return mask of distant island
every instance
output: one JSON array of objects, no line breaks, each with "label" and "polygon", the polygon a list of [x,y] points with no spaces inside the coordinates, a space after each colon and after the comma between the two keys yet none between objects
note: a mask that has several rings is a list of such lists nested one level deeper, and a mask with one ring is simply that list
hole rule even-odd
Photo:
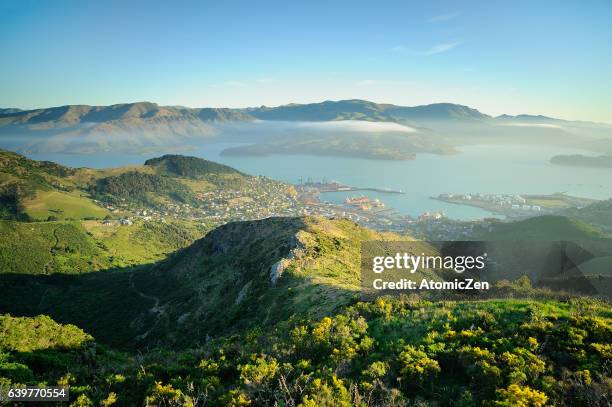
[{"label": "distant island", "polygon": [[570,166],[594,167],[607,168],[612,168],[612,156],[608,155],[594,156],[588,156],[577,154],[575,155],[560,155],[554,156],[551,160],[551,164]]},{"label": "distant island", "polygon": [[266,143],[248,145],[228,148],[222,151],[221,155],[228,156],[258,156],[302,154],[361,158],[383,160],[415,160],[416,154],[412,151],[400,151],[382,147],[374,149],[368,149],[368,146],[330,143],[323,141],[307,143],[301,143],[297,141],[274,145]]}]

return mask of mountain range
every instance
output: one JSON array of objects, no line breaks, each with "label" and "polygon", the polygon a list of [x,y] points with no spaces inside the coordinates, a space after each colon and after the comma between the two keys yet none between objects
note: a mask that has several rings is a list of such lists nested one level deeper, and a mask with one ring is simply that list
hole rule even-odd
[{"label": "mountain range", "polygon": [[125,120],[199,120],[203,122],[224,122],[256,120],[285,121],[325,121],[348,120],[387,121],[399,122],[429,120],[561,120],[543,116],[521,115],[514,116],[502,115],[496,118],[464,105],[449,103],[439,103],[415,106],[401,106],[390,104],[380,104],[364,100],[354,99],[352,100],[326,101],[318,103],[302,104],[293,103],[276,107],[254,107],[242,109],[234,108],[192,108],[177,106],[162,106],[149,102],[128,103],[105,106],[73,105],[27,110],[12,108],[0,109],[0,126],[17,125],[72,125],[78,123],[100,123]]},{"label": "mountain range", "polygon": [[456,146],[493,143],[524,143],[569,147],[612,153],[612,125],[568,121],[542,116],[525,115],[493,117],[465,105],[440,103],[411,107],[376,103],[356,99],[305,104],[291,104],[274,107],[264,106],[240,109],[220,108],[190,108],[178,106],[162,106],[148,102],[129,103],[106,106],[73,105],[30,110],[0,109],[0,147],[26,153],[97,153],[101,152],[128,153],[179,152],[188,151],[209,142],[240,143],[242,147],[228,150],[229,154],[252,155],[281,154],[303,154],[345,156],[395,160],[412,159],[419,153],[449,154],[457,152]]}]

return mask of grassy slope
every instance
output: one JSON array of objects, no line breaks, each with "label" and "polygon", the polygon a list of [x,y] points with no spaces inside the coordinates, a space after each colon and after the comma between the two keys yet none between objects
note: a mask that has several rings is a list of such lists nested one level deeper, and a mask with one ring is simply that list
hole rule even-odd
[{"label": "grassy slope", "polygon": [[[130,274],[124,271],[91,273],[79,276],[30,277],[4,276],[13,288],[0,293],[0,309],[19,315],[26,314],[48,313],[61,322],[77,323],[105,342],[141,345],[161,341],[186,345],[204,341],[207,336],[257,325],[269,325],[294,317],[327,315],[351,301],[360,288],[360,242],[367,240],[398,240],[403,238],[393,234],[381,234],[365,229],[345,220],[330,221],[319,218],[272,218],[261,221],[239,222],[220,227],[192,246],[174,254],[164,261],[135,269]],[[124,228],[117,227],[115,245],[105,244],[105,251],[121,250]],[[285,269],[275,284],[271,280],[271,267],[280,261]],[[114,233],[97,225],[89,238],[101,239],[101,234]],[[12,300],[23,296],[26,291],[30,294],[17,302]]]},{"label": "grassy slope", "polygon": [[[162,261],[134,269],[129,274],[124,271],[97,273],[70,278],[24,278],[13,276],[20,289],[5,293],[5,301],[10,302],[9,297],[22,296],[21,290],[29,291],[29,296],[15,305],[0,302],[0,308],[19,315],[25,314],[48,313],[59,321],[79,324],[105,343],[142,346],[160,343],[172,343],[178,346],[187,346],[204,342],[205,338],[258,326],[270,326],[282,321],[307,317],[318,318],[335,312],[352,301],[360,291],[360,250],[362,241],[410,239],[393,234],[383,234],[362,228],[349,221],[307,217],[303,218],[272,218],[260,221],[230,223],[216,229],[191,246],[174,254]],[[104,250],[117,256],[125,246],[133,248],[134,244],[123,244],[128,229],[116,226],[114,231],[91,223],[91,239],[108,239]],[[274,283],[271,274],[274,265],[281,265],[282,275]],[[165,234],[151,230],[151,237]]]},{"label": "grassy slope", "polygon": [[[165,156],[147,161],[147,165],[131,166],[98,170],[86,168],[73,169],[52,163],[32,160],[12,152],[0,150],[0,199],[4,189],[16,184],[20,189],[19,199],[24,213],[34,220],[45,220],[51,216],[59,220],[101,219],[110,213],[91,199],[95,197],[120,203],[133,201],[140,204],[176,201],[179,194],[182,200],[191,199],[196,192],[205,192],[221,188],[244,189],[244,181],[249,177],[229,167],[194,157],[174,156]],[[151,190],[141,191],[143,186],[148,186]],[[109,190],[108,185],[114,186]]]},{"label": "grassy slope", "polygon": [[[150,272],[138,273],[133,280],[142,291],[160,299],[160,303],[168,305],[156,328],[155,336],[162,337],[171,331],[174,336],[171,340],[183,341],[186,336],[196,339],[228,330],[228,324],[235,330],[257,325],[268,325],[295,317],[328,315],[347,303],[360,291],[360,243],[369,240],[397,240],[406,239],[394,234],[382,234],[360,227],[349,221],[307,217],[303,218],[272,218],[261,221],[233,223],[220,227],[175,259],[162,263]],[[276,282],[272,283],[271,266],[281,264],[284,270]],[[176,290],[169,289],[175,281]]]},{"label": "grassy slope", "polygon": [[169,253],[186,246],[205,232],[197,229],[193,224],[184,222],[165,223],[157,222],[137,222],[130,227],[120,226],[116,223],[110,226],[103,226],[97,221],[69,221],[27,223],[10,221],[0,221],[0,261],[2,273],[37,274],[67,273],[76,274],[145,263],[162,259]]},{"label": "grassy slope", "polygon": [[562,216],[547,215],[516,222],[500,223],[493,225],[493,229],[482,236],[477,237],[483,240],[565,240],[598,239],[607,237],[600,230],[579,220]]},{"label": "grassy slope", "polygon": [[[529,241],[564,241],[575,242],[579,246],[584,246],[586,250],[595,250],[596,259],[578,264],[578,268],[571,268],[563,272],[553,266],[545,273],[543,267],[535,268],[531,271],[520,269],[514,269],[515,275],[511,275],[507,278],[518,278],[517,273],[535,273],[532,277],[538,285],[556,290],[562,290],[609,298],[612,286],[612,277],[609,271],[612,261],[610,248],[612,243],[600,242],[603,246],[602,250],[595,249],[596,245],[580,241],[589,241],[605,239],[609,239],[609,236],[593,226],[581,220],[564,216],[547,215],[516,222],[500,223],[493,225],[493,229],[475,238],[479,240],[502,240],[517,241],[516,245],[519,252],[519,247],[527,245],[524,250],[532,255],[538,246],[529,243]],[[550,275],[551,270],[554,275]]]},{"label": "grassy slope", "polygon": [[82,190],[79,173],[80,171],[49,162],[31,160],[11,152],[0,150],[0,193],[15,185],[19,187],[19,199],[23,212],[35,220],[45,220],[50,216],[63,220],[68,219],[101,218],[108,214],[107,210],[94,203],[87,192]]},{"label": "grassy slope", "polygon": [[79,273],[109,267],[111,263],[108,258],[85,231],[79,222],[60,222],[26,223],[7,221],[0,221],[0,234],[3,238],[0,242],[0,261],[3,273],[40,274],[48,274],[56,272]]},{"label": "grassy slope", "polygon": [[612,236],[612,199],[597,202],[580,209],[576,208],[568,209],[563,212],[564,216],[572,217],[594,226],[600,228],[608,234]]},{"label": "grassy slope", "polygon": [[24,202],[25,211],[30,217],[36,220],[45,220],[52,216],[58,219],[66,219],[103,218],[111,213],[108,210],[97,205],[88,197],[76,190],[70,193],[55,190],[51,191],[37,191],[36,195],[30,199],[26,199]]}]

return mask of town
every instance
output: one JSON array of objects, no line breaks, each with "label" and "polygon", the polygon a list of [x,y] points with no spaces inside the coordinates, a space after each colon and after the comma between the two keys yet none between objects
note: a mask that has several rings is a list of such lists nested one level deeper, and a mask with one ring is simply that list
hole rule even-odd
[{"label": "town", "polygon": [[[109,210],[111,215],[102,221],[103,226],[117,224],[128,227],[137,221],[146,221],[187,220],[195,222],[207,229],[216,227],[229,222],[263,219],[269,217],[305,216],[322,216],[328,218],[346,218],[366,227],[381,231],[390,231],[407,234],[419,238],[433,240],[454,240],[467,238],[477,232],[488,228],[493,219],[477,221],[457,221],[447,218],[443,211],[425,212],[415,218],[397,212],[392,208],[387,207],[382,200],[359,194],[346,198],[343,203],[334,203],[321,200],[321,192],[373,191],[391,193],[403,193],[399,191],[374,188],[356,188],[333,181],[314,182],[310,180],[294,185],[278,182],[262,176],[250,177],[238,187],[199,191],[195,195],[195,203],[182,203],[169,201],[154,205],[143,206],[130,202],[111,203],[97,201],[95,202]],[[535,205],[528,205],[526,199],[517,195],[461,195],[443,194],[437,199],[449,202],[488,202],[512,207],[519,205],[522,209],[536,212],[543,211]]]}]

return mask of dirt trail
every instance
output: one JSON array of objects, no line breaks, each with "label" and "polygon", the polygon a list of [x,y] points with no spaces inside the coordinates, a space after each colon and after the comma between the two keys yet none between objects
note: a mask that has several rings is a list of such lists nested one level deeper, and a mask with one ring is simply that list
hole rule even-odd
[{"label": "dirt trail", "polygon": [[136,340],[141,340],[146,338],[152,330],[156,327],[159,322],[161,318],[165,313],[165,308],[162,306],[160,306],[160,300],[158,297],[146,294],[138,289],[135,284],[133,279],[134,271],[130,272],[129,281],[130,287],[140,296],[145,299],[154,301],[154,305],[148,311],[154,314],[156,319],[152,326],[147,331],[142,334],[136,336]]},{"label": "dirt trail", "polygon": [[51,274],[50,265],[50,263],[52,263],[55,251],[59,248],[59,238],[57,234],[57,228],[54,228],[52,233],[56,242],[53,245],[49,250],[49,251],[51,258],[44,266],[43,269],[43,274]]}]

